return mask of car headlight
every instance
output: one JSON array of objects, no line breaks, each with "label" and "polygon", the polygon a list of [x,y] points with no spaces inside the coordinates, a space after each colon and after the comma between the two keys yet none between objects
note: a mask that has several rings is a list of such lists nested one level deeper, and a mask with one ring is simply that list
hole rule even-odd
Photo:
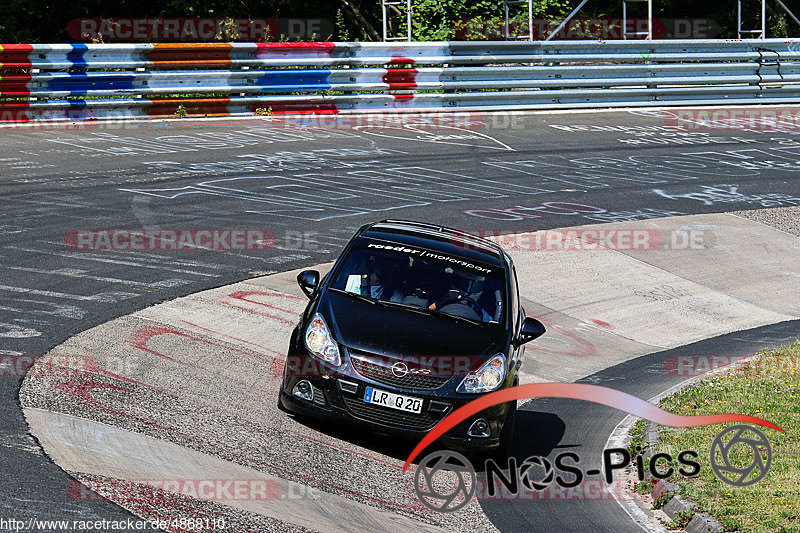
[{"label": "car headlight", "polygon": [[311,322],[306,329],[304,338],[306,347],[312,355],[322,360],[335,366],[341,365],[341,358],[337,343],[333,339],[325,322],[321,315],[317,312],[314,316]]},{"label": "car headlight", "polygon": [[478,369],[470,373],[462,380],[457,389],[457,392],[468,393],[480,393],[493,391],[500,387],[505,378],[506,372],[506,360],[504,354],[496,354]]}]

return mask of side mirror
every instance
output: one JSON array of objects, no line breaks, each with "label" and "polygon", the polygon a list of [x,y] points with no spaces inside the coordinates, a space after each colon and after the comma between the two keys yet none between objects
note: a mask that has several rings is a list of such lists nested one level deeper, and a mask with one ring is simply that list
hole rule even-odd
[{"label": "side mirror", "polygon": [[526,317],[522,325],[522,328],[516,343],[519,346],[536,339],[544,334],[546,330],[545,326],[538,320],[534,318]]},{"label": "side mirror", "polygon": [[319,284],[320,278],[319,272],[314,270],[307,270],[300,273],[297,277],[298,284],[305,294],[310,299]]}]

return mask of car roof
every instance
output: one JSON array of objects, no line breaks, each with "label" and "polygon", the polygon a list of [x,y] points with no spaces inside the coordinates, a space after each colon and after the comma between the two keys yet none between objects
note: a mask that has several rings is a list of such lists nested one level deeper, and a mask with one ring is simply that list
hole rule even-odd
[{"label": "car roof", "polygon": [[506,268],[506,255],[500,246],[493,242],[470,234],[464,231],[437,225],[405,220],[384,220],[366,226],[359,232],[359,236],[395,242],[411,246],[422,247],[450,255],[457,256],[499,267]]}]

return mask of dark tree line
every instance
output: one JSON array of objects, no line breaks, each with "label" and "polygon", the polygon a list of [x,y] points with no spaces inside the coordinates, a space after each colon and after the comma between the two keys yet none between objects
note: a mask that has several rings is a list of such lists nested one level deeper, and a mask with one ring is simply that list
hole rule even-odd
[{"label": "dark tree line", "polygon": [[[380,0],[115,0],[0,0],[0,43],[20,43],[75,42],[66,29],[70,20],[88,18],[196,18],[235,19],[259,18],[284,19],[322,19],[328,22],[316,34],[303,36],[301,40],[379,40],[382,26]],[[503,26],[503,0],[414,0],[413,36],[415,40],[448,39],[461,38],[465,35],[475,38],[482,30],[464,33],[463,29],[469,25],[481,28]],[[654,0],[654,18],[710,19],[716,22],[720,37],[733,38],[736,31],[736,0],[709,2],[705,0]],[[800,35],[800,26],[786,16],[774,0],[768,0],[768,37]],[[578,4],[578,0],[535,0],[534,16],[539,19],[560,20]],[[621,17],[621,0],[591,0],[577,16],[583,18],[601,17],[616,18]],[[745,13],[749,14],[748,27],[756,27],[759,1],[747,0]],[[406,31],[403,12],[393,12],[391,30],[399,33]],[[644,3],[632,3],[630,17],[644,17]],[[518,11],[516,31],[525,32],[527,15]],[[271,35],[269,40],[294,39],[292,35]],[[487,31],[488,38],[497,37]],[[785,2],[790,6],[797,2]]]}]

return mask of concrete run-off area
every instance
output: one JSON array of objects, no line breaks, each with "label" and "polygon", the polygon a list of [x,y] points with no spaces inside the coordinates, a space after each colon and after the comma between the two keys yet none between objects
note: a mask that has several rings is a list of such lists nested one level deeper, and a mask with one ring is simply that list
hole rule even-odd
[{"label": "concrete run-off area", "polygon": [[[52,460],[79,479],[102,479],[109,483],[133,482],[154,487],[167,486],[164,480],[255,480],[272,490],[230,498],[216,491],[200,504],[211,514],[238,521],[263,517],[273,528],[336,531],[368,530],[491,531],[496,527],[475,500],[456,514],[432,513],[422,506],[413,492],[413,474],[400,472],[410,444],[349,429],[295,420],[276,409],[276,399],[289,335],[307,301],[295,282],[296,270],[211,289],[144,309],[76,335],[50,352],[51,364],[30,372],[19,395],[32,431]],[[593,230],[647,230],[664,236],[691,235],[694,240],[664,238],[662,246],[646,249],[515,249],[510,252],[517,267],[525,311],[546,323],[548,334],[528,345],[521,370],[521,382],[574,381],[637,357],[736,331],[799,318],[800,237],[782,227],[796,211],[774,218],[769,211],[758,214],[705,214],[589,226]],[[106,496],[137,514],[147,516],[154,508],[109,489]],[[181,515],[179,508],[157,511]],[[73,359],[81,364],[52,364]],[[37,365],[48,365],[46,356]]]}]

